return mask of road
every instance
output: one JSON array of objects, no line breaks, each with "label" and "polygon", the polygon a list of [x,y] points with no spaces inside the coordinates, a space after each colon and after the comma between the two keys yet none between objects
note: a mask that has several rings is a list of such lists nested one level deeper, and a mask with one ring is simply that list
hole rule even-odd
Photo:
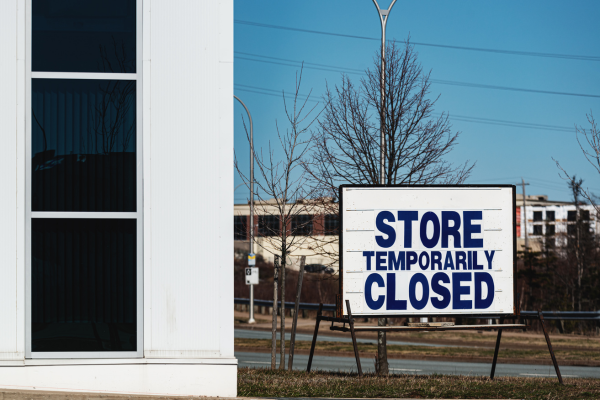
[{"label": "road", "polygon": [[[491,368],[491,363],[478,363],[431,361],[389,359],[390,372],[397,374],[416,374],[425,375],[434,374],[457,375],[478,375],[489,376]],[[498,364],[496,370],[496,376],[545,377],[556,377],[553,366],[510,364]],[[356,372],[356,363],[354,358],[345,357],[314,356],[312,370]],[[262,353],[235,352],[239,367],[263,367],[270,366],[270,353]],[[564,366],[560,368],[563,378],[600,378],[600,368],[590,367]],[[294,369],[305,369],[308,361],[308,355],[294,355]],[[374,359],[361,357],[362,372],[374,372]]]},{"label": "road", "polygon": [[[240,329],[234,329],[234,338],[253,339],[271,339],[271,332],[267,331]],[[438,344],[419,343],[388,340],[386,344],[395,345],[426,346],[433,347],[475,347],[473,346],[462,346]],[[340,337],[323,335],[319,333],[318,338],[319,341],[327,341],[348,342],[352,341],[350,336]],[[312,341],[314,335],[308,334],[296,333],[296,341]],[[357,338],[357,342],[362,343],[369,343],[376,344],[376,339]],[[286,333],[286,339],[290,338],[290,333]]]}]

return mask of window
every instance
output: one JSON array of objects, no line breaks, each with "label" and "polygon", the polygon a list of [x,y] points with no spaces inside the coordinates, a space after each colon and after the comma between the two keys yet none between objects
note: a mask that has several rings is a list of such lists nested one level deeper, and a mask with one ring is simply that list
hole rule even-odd
[{"label": "window", "polygon": [[590,219],[590,211],[588,210],[580,210],[580,216],[581,220],[585,221],[589,221]]},{"label": "window", "polygon": [[533,228],[533,234],[536,235],[542,235],[543,233],[543,226],[541,225],[534,225]]},{"label": "window", "polygon": [[324,234],[327,235],[339,235],[339,219],[337,215],[325,215],[324,218]]},{"label": "window", "polygon": [[546,235],[551,236],[555,235],[555,225],[546,225]]},{"label": "window", "polygon": [[30,249],[26,263],[28,270],[26,358],[52,358],[139,357],[143,356],[142,335],[143,216],[142,212],[141,133],[138,121],[142,105],[137,92],[141,85],[141,71],[137,72],[141,45],[139,20],[141,0],[31,0],[31,44],[27,67],[28,75],[26,82],[30,109],[27,116],[27,183],[27,245]]},{"label": "window", "polygon": [[136,212],[136,81],[38,79],[32,79],[32,211],[121,211]]},{"label": "window", "polygon": [[263,215],[258,217],[258,232],[260,236],[280,236],[280,225],[278,216],[268,215]]},{"label": "window", "polygon": [[248,217],[246,216],[234,216],[234,240],[247,240],[248,226]]},{"label": "window", "polygon": [[311,235],[313,231],[313,215],[297,215],[292,217],[291,230],[292,228],[292,235],[305,236]]},{"label": "window", "polygon": [[546,220],[549,221],[555,221],[555,211],[546,211]]},{"label": "window", "polygon": [[541,221],[543,220],[542,211],[534,211],[533,214],[533,220],[536,221]]},{"label": "window", "polygon": [[137,349],[136,324],[136,222],[130,219],[59,219],[33,218],[32,223],[32,304],[31,335],[33,352],[90,351],[133,351]]},{"label": "window", "polygon": [[52,72],[93,72],[136,73],[136,5],[134,0],[32,0],[32,21],[33,25],[32,40],[32,70]]},{"label": "window", "polygon": [[567,233],[570,235],[575,235],[577,231],[577,225],[575,224],[571,224],[567,225]]},{"label": "window", "polygon": [[575,210],[571,211],[568,211],[567,216],[567,220],[570,221],[576,221],[576,216],[577,214]]}]

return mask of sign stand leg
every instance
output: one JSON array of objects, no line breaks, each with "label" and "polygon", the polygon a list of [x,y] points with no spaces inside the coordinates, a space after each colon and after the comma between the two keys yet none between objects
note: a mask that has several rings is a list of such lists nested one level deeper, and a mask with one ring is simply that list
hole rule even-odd
[{"label": "sign stand leg", "polygon": [[319,308],[317,314],[316,324],[310,352],[308,362],[307,368],[307,372],[310,372],[316,343],[318,332],[319,326],[321,319],[322,313],[323,303],[319,303]]},{"label": "sign stand leg", "polygon": [[[493,380],[495,373],[496,366],[497,362],[497,360],[500,344],[502,332],[502,329],[498,329],[498,334],[495,349],[490,377]],[[504,324],[504,319],[503,316],[500,320],[500,325]]]},{"label": "sign stand leg", "polygon": [[346,300],[346,304],[348,315],[349,325],[352,338],[353,345],[357,366],[359,378],[363,376],[362,371],[358,348],[357,346],[356,337],[354,329],[354,320],[351,311],[349,300]]},{"label": "sign stand leg", "polygon": [[558,379],[560,384],[563,385],[563,381],[562,378],[556,358],[554,354],[553,350],[549,336],[545,327],[543,316],[541,311],[538,311],[538,318],[539,318],[548,347],[552,360]]}]

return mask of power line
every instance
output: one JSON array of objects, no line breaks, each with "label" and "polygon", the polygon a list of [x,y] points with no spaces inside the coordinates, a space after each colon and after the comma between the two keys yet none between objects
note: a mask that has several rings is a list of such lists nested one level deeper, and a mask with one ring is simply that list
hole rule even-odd
[{"label": "power line", "polygon": [[[479,88],[486,89],[512,91],[533,93],[581,97],[596,98],[600,98],[600,95],[542,90],[494,85],[481,84],[448,80],[430,79],[431,83],[456,86]],[[364,75],[364,73],[357,69],[320,64],[304,62],[304,68],[309,69],[351,74]],[[255,59],[241,56],[235,56],[235,58],[250,61],[279,65],[288,66],[297,68],[302,67],[302,62],[293,60],[279,59],[287,62],[280,62],[268,60]],[[244,53],[255,57],[277,59],[276,57],[270,57],[248,53]],[[311,66],[313,65],[320,65],[318,66]]]},{"label": "power line", "polygon": [[[446,45],[412,41],[409,43],[419,46],[423,46],[471,51],[513,55],[563,59],[567,59],[600,62],[600,57],[596,56],[577,55],[554,53],[548,53],[525,51],[506,50],[498,49],[473,47],[450,45]],[[316,34],[374,41],[380,41],[380,38],[369,37],[357,35],[353,35],[298,28],[260,23],[234,19],[235,24],[259,27],[272,29],[287,30],[291,31]],[[404,43],[406,41],[398,41]]]},{"label": "power line", "polygon": [[434,83],[458,86],[472,87],[488,89],[503,90],[525,92],[545,94],[572,96],[583,97],[600,98],[600,95],[565,92],[551,91],[521,88],[502,86],[479,84],[446,80],[442,80],[430,79]]},{"label": "power line", "polygon": [[[294,95],[290,94],[292,92],[285,92],[281,90],[276,90],[247,85],[239,84],[235,84],[236,90],[266,95],[272,96],[280,98],[285,97],[292,100],[294,99]],[[319,101],[308,95],[298,94],[299,99],[318,103]]]},{"label": "power line", "polygon": [[[479,123],[483,124],[505,126],[530,129],[535,129],[548,131],[567,132],[574,132],[574,128],[563,127],[561,126],[520,122],[507,120],[495,119],[457,115],[450,115],[448,119],[464,122]],[[258,87],[249,85],[235,84],[235,89],[241,91],[272,96],[281,98],[282,94],[282,91]],[[311,96],[307,98],[307,95],[299,95],[309,101],[314,102],[320,102]],[[285,95],[285,97],[293,99],[293,95]],[[442,114],[435,114],[438,116]]]}]

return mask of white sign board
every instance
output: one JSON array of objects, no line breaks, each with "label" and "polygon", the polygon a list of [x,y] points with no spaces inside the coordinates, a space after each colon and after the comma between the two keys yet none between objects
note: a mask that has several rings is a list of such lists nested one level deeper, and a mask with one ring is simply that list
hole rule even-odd
[{"label": "white sign board", "polygon": [[257,267],[249,267],[245,268],[245,277],[246,285],[258,285],[259,283],[259,268]]},{"label": "white sign board", "polygon": [[341,228],[340,253],[342,269],[342,295],[344,314],[347,315],[345,300],[350,300],[352,315],[403,315],[514,314],[515,299],[516,237],[515,187],[510,185],[498,186],[485,185],[475,186],[460,185],[442,186],[364,186],[342,185],[340,189]]}]

